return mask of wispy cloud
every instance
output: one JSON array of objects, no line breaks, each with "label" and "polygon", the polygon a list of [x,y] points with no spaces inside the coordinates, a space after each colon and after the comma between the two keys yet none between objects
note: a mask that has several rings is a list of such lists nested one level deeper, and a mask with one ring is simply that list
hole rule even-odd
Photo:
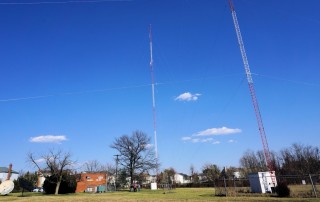
[{"label": "wispy cloud", "polygon": [[201,94],[198,93],[194,94],[193,94],[189,92],[186,92],[181,94],[174,99],[177,101],[194,101],[198,100],[198,99]]},{"label": "wispy cloud", "polygon": [[213,138],[207,138],[203,139],[199,138],[192,138],[189,140],[193,143],[203,143],[212,142],[213,140]]},{"label": "wispy cloud", "polygon": [[236,143],[238,141],[231,139],[227,141],[229,142],[227,143]]},{"label": "wispy cloud", "polygon": [[62,142],[62,141],[66,141],[68,139],[64,136],[57,136],[49,135],[46,135],[42,136],[32,137],[28,140],[31,142],[38,143],[58,143],[58,144]]},{"label": "wispy cloud", "polygon": [[41,158],[40,159],[36,159],[35,162],[37,163],[41,163],[45,162],[45,159]]},{"label": "wispy cloud", "polygon": [[183,142],[184,141],[188,141],[193,139],[190,137],[182,137]]},{"label": "wispy cloud", "polygon": [[214,139],[212,138],[205,138],[199,137],[201,138],[189,137],[182,137],[181,140],[185,142],[200,143],[207,143],[214,142]]},{"label": "wispy cloud", "polygon": [[231,134],[238,133],[242,132],[241,129],[235,128],[235,129],[224,127],[220,127],[222,128],[212,128],[201,131],[194,134],[191,136],[209,136],[226,135]]},{"label": "wispy cloud", "polygon": [[[195,133],[190,136],[185,136],[180,139],[185,142],[198,143],[205,143],[220,144],[221,142],[217,140],[215,140],[211,137],[209,136],[217,136],[234,134],[243,132],[241,130],[241,129],[236,128],[232,129],[234,128],[220,127],[222,128],[212,128],[208,129]],[[231,140],[228,141],[228,143],[235,143],[236,141],[231,139]]]}]

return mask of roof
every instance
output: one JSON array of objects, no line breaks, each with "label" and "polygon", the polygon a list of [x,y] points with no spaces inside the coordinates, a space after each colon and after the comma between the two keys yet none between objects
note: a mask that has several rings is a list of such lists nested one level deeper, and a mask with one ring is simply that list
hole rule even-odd
[{"label": "roof", "polygon": [[188,174],[180,173],[175,173],[177,174],[187,178],[187,177],[191,177],[187,175]]},{"label": "roof", "polygon": [[[9,169],[6,167],[0,167],[0,173],[8,173]],[[19,173],[13,170],[12,169],[11,173],[19,174]]]}]

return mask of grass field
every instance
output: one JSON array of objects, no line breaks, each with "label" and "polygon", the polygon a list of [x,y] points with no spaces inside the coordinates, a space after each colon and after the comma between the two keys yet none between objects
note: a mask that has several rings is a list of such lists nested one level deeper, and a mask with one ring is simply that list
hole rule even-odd
[{"label": "grass field", "polygon": [[96,201],[120,201],[135,202],[158,201],[194,201],[198,202],[209,201],[273,201],[319,201],[319,199],[313,198],[278,198],[270,195],[252,194],[244,196],[227,196],[229,197],[221,196],[215,196],[213,188],[179,188],[170,191],[166,190],[157,190],[155,191],[143,189],[141,192],[134,192],[122,191],[107,193],[82,193],[63,195],[53,196],[55,195],[45,195],[41,193],[29,193],[31,192],[24,193],[25,197],[21,197],[21,193],[12,193],[6,196],[0,196],[0,201],[15,201],[50,202],[57,201],[61,202],[66,201],[87,202]]}]

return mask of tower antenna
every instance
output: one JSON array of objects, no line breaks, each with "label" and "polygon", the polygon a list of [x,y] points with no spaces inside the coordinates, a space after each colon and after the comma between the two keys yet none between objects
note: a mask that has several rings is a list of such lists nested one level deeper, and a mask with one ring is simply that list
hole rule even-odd
[{"label": "tower antenna", "polygon": [[258,102],[255,91],[253,81],[250,70],[249,65],[244,46],[241,33],[236,14],[232,0],[228,0],[229,2],[230,7],[237,37],[241,54],[245,70],[249,88],[252,101],[257,121],[264,152],[265,159],[267,167],[270,172],[274,170],[270,155],[270,153],[267,140],[266,135],[263,124],[262,118],[259,107]]},{"label": "tower antenna", "polygon": [[153,119],[154,137],[154,146],[155,150],[156,168],[156,176],[158,176],[158,153],[157,140],[156,123],[156,112],[155,103],[154,86],[154,78],[153,61],[153,54],[152,37],[152,27],[150,23],[149,28],[149,32],[150,50],[150,69],[151,73],[152,87],[152,103]]}]

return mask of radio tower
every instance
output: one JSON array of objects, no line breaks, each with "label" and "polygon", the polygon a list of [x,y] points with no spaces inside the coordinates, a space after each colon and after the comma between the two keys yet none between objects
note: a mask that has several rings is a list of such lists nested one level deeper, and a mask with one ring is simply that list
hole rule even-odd
[{"label": "radio tower", "polygon": [[236,14],[232,0],[228,0],[229,2],[230,7],[236,32],[242,58],[246,74],[250,92],[251,97],[256,117],[261,138],[263,147],[266,164],[270,172],[274,170],[271,160],[270,153],[266,136],[260,111],[259,108],[258,101],[256,95],[250,70],[249,65],[244,46]]},{"label": "radio tower", "polygon": [[158,154],[157,141],[156,124],[156,115],[155,104],[154,87],[154,76],[153,65],[153,61],[152,36],[152,30],[151,23],[149,27],[149,31],[150,49],[150,67],[152,83],[152,102],[153,114],[153,118],[154,136],[154,144],[155,150],[156,168],[156,176],[158,176]]}]

